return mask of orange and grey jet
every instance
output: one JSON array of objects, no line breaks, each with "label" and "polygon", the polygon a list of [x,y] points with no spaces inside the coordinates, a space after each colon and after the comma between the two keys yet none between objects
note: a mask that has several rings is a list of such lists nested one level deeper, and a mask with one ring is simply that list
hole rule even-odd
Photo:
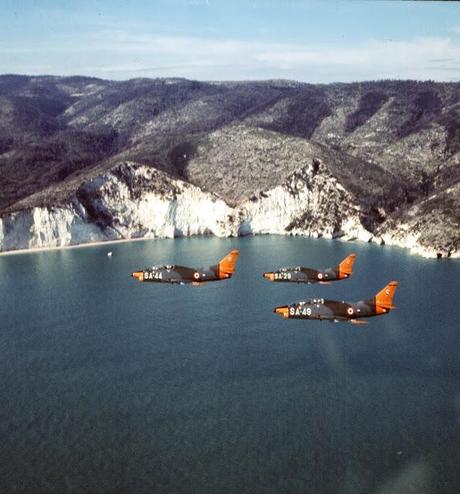
[{"label": "orange and grey jet", "polygon": [[201,268],[194,268],[176,265],[170,265],[154,266],[133,272],[131,276],[143,282],[154,282],[184,284],[187,283],[199,284],[207,282],[223,280],[231,278],[235,270],[239,252],[238,250],[232,250],[217,264],[209,267]]},{"label": "orange and grey jet", "polygon": [[326,320],[332,322],[349,322],[355,324],[367,324],[367,322],[360,319],[386,314],[395,307],[392,300],[399,282],[392,281],[387,285],[370,300],[355,302],[349,302],[320,299],[311,299],[288,305],[274,308],[274,312],[282,316],[287,319],[297,319]]},{"label": "orange and grey jet", "polygon": [[263,277],[271,281],[280,282],[313,283],[317,283],[326,284],[331,281],[346,279],[353,275],[353,265],[355,260],[356,254],[351,254],[336,266],[320,270],[300,266],[296,267],[286,267],[273,272],[267,272],[263,274]]}]

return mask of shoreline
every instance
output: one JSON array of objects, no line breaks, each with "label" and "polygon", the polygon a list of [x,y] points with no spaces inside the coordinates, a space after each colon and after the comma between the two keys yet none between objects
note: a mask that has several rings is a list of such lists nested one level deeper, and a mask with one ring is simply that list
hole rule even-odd
[{"label": "shoreline", "polygon": [[[108,245],[106,246],[122,243],[134,242],[152,240],[174,240],[178,238],[205,237],[207,235],[191,235],[193,236],[173,237],[144,237],[123,239],[95,241],[72,245],[45,247],[34,247],[26,249],[20,249],[4,251],[0,251],[0,256],[6,256],[37,253],[44,252],[62,250],[87,248]],[[394,247],[407,250],[410,255],[417,256],[427,259],[439,260],[440,259],[460,259],[460,251],[455,253],[451,256],[443,256],[439,259],[433,249],[433,255],[428,255],[428,250],[424,248],[405,246],[397,242],[391,244],[387,241],[382,247],[386,246],[394,248]],[[330,240],[338,240],[342,242],[358,242],[363,244],[370,243],[359,239],[343,239],[339,237],[337,238],[330,238]],[[277,234],[263,233],[265,234],[254,234],[250,236],[269,235],[281,235]],[[214,238],[231,238],[229,237],[218,237],[211,235]],[[375,245],[378,245],[374,242],[369,242]],[[291,235],[282,235],[286,237]],[[304,236],[302,235],[293,235],[296,236]]]},{"label": "shoreline", "polygon": [[[140,237],[142,238],[121,239],[101,241],[89,242],[79,244],[71,245],[58,246],[46,247],[33,247],[26,249],[18,249],[6,251],[1,251],[0,256],[17,255],[22,254],[43,252],[61,250],[66,250],[84,248],[122,243],[142,241],[149,240],[158,240],[159,238]],[[163,238],[159,240],[163,240],[167,238]]]}]

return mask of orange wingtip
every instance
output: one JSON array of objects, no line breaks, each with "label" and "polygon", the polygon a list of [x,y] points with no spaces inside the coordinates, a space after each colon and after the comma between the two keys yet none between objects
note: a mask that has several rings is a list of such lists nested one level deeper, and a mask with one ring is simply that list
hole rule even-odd
[{"label": "orange wingtip", "polygon": [[263,274],[263,276],[266,280],[267,279],[271,281],[275,281],[274,280],[275,277],[273,272],[267,272]]},{"label": "orange wingtip", "polygon": [[339,263],[338,268],[338,278],[341,279],[347,278],[351,276],[353,272],[353,267],[355,260],[356,256],[357,255],[353,253],[349,255],[343,260],[343,261]]},{"label": "orange wingtip", "polygon": [[141,271],[135,271],[137,272],[133,272],[131,276],[134,278],[138,279],[140,281],[144,281],[144,279],[143,272]]},{"label": "orange wingtip", "polygon": [[237,260],[238,260],[239,252],[238,250],[233,250],[225,256],[218,264],[218,277],[221,279],[230,278],[235,271]]},{"label": "orange wingtip", "polygon": [[395,308],[393,304],[393,298],[396,290],[398,286],[398,281],[392,281],[386,285],[381,291],[379,291],[375,297],[375,305],[377,314],[382,314],[387,312]]}]

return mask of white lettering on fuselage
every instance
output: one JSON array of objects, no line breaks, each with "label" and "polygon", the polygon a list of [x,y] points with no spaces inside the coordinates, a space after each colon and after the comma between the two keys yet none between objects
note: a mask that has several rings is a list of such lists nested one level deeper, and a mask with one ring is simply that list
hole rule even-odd
[{"label": "white lettering on fuselage", "polygon": [[309,316],[313,313],[310,307],[302,307],[298,306],[296,307],[291,307],[289,308],[289,312],[290,316]]},{"label": "white lettering on fuselage", "polygon": [[163,277],[163,273],[158,271],[147,271],[145,272],[144,273],[144,280],[151,280],[160,279],[160,281]]},{"label": "white lettering on fuselage", "polygon": [[287,280],[291,279],[292,275],[290,272],[275,272],[274,275],[274,279],[277,280]]}]

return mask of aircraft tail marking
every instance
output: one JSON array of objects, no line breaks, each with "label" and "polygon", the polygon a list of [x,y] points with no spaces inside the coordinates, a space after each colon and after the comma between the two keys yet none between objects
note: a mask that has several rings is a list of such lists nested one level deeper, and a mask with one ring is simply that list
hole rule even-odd
[{"label": "aircraft tail marking", "polygon": [[392,281],[386,285],[383,289],[376,294],[374,298],[376,310],[377,314],[381,314],[389,311],[390,310],[396,308],[393,304],[393,298],[398,285],[398,281]]},{"label": "aircraft tail marking", "polygon": [[353,253],[348,256],[337,266],[338,278],[341,279],[347,278],[351,276],[353,272],[353,267],[355,260],[356,256],[357,255]]},{"label": "aircraft tail marking", "polygon": [[233,250],[225,256],[218,264],[218,277],[222,279],[230,278],[235,271],[236,267],[237,260],[239,255],[239,250]]}]

